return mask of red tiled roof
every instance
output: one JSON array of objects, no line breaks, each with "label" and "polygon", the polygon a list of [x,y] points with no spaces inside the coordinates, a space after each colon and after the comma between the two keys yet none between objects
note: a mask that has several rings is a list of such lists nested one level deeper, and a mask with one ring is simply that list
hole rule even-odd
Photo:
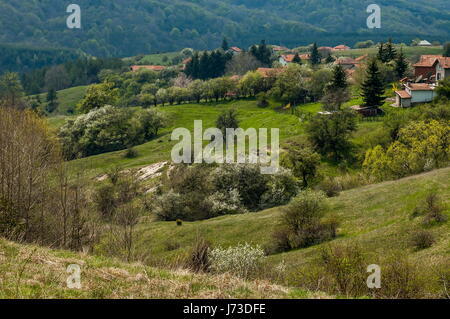
[{"label": "red tiled roof", "polygon": [[309,60],[311,57],[311,55],[309,54],[301,54],[300,56],[301,60]]},{"label": "red tiled roof", "polygon": [[431,91],[435,89],[428,84],[426,83],[411,83],[407,86],[413,91]]},{"label": "red tiled roof", "polygon": [[237,52],[242,52],[242,49],[241,49],[237,47],[231,47],[230,50]]},{"label": "red tiled roof", "polygon": [[293,62],[293,60],[295,56],[294,54],[289,54],[287,55],[283,55],[281,56],[285,61],[289,63]]},{"label": "red tiled roof", "polygon": [[407,91],[403,90],[401,91],[396,91],[394,92],[398,95],[403,99],[410,99],[411,97],[411,96]]},{"label": "red tiled roof", "polygon": [[319,47],[318,50],[333,50],[333,48],[331,47],[322,46],[324,47]]},{"label": "red tiled roof", "polygon": [[144,69],[156,71],[161,71],[165,69],[166,68],[165,66],[151,65],[134,65],[130,67],[133,72],[140,70],[140,69]]},{"label": "red tiled roof", "polygon": [[335,47],[332,49],[337,50],[348,50],[351,48],[345,45],[339,45]]},{"label": "red tiled roof", "polygon": [[438,59],[443,57],[441,56],[443,55],[423,55],[420,57],[420,61],[418,63],[414,64],[414,67],[433,67]]},{"label": "red tiled roof", "polygon": [[438,58],[439,62],[445,70],[446,69],[450,69],[450,57],[440,57],[442,58]]},{"label": "red tiled roof", "polygon": [[353,58],[347,57],[342,57],[337,60],[336,60],[335,64],[344,65],[355,65],[357,63]]}]

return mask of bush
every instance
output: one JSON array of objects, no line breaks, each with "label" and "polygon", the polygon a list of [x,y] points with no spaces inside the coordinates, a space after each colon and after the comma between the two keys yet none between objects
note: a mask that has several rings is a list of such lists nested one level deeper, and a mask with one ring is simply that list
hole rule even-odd
[{"label": "bush", "polygon": [[269,106],[269,102],[267,94],[263,92],[262,92],[257,95],[257,106],[263,108]]},{"label": "bush", "polygon": [[285,169],[281,168],[279,174],[271,175],[268,182],[268,189],[263,195],[261,199],[261,205],[264,209],[287,204],[291,199],[297,195],[299,191],[299,187],[297,182],[295,178],[292,174],[290,170]]},{"label": "bush", "polygon": [[[286,246],[286,237],[288,240],[290,249],[303,248],[311,246],[331,239],[336,237],[336,233],[338,222],[334,219],[324,220],[325,215],[327,208],[325,204],[325,197],[323,193],[308,190],[301,193],[284,209],[282,217],[282,228],[278,231],[277,238],[282,240],[278,243],[276,243],[278,250]],[[284,236],[279,232],[285,232]]]},{"label": "bush", "polygon": [[244,278],[248,278],[255,275],[256,272],[262,267],[262,263],[265,257],[263,249],[259,246],[253,247],[247,243],[232,247],[226,249],[222,248],[216,248],[212,250],[210,254],[211,264],[211,270],[218,273],[229,273]]},{"label": "bush", "polygon": [[159,130],[164,124],[162,115],[153,110],[145,110],[134,112],[128,109],[123,109],[110,106],[106,106],[91,111],[87,114],[82,115],[73,120],[68,120],[60,130],[58,134],[61,140],[65,158],[69,160],[108,152],[116,151],[124,149],[128,146],[138,145],[156,136]]},{"label": "bush", "polygon": [[210,244],[206,240],[202,238],[198,238],[190,255],[189,266],[194,272],[208,272],[211,266],[209,254],[210,254]]},{"label": "bush", "polygon": [[425,230],[421,230],[416,232],[411,236],[411,242],[412,246],[419,250],[430,248],[435,242],[433,234],[430,232]]},{"label": "bush", "polygon": [[138,152],[135,148],[131,147],[129,148],[128,148],[124,154],[124,157],[128,159],[130,159],[138,157],[139,153]]},{"label": "bush", "polygon": [[434,223],[441,223],[446,221],[447,217],[443,214],[444,208],[442,203],[438,195],[433,192],[429,192],[426,197],[414,210],[410,217],[414,218],[420,216],[424,216],[423,222],[426,226]]}]

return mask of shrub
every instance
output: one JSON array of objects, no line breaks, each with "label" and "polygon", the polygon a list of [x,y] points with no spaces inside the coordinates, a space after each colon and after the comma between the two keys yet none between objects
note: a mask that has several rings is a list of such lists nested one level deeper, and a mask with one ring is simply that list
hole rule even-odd
[{"label": "shrub", "polygon": [[226,248],[216,248],[212,250],[210,254],[211,262],[211,269],[218,273],[229,273],[244,278],[248,278],[253,275],[259,270],[265,257],[263,249],[259,246],[253,247],[247,243],[232,247]]},{"label": "shrub", "polygon": [[442,213],[444,209],[444,207],[438,195],[434,192],[429,192],[423,202],[418,204],[411,215],[411,219],[420,216],[424,216],[423,222],[426,226],[434,223],[441,223],[447,220],[446,216]]},{"label": "shrub", "polygon": [[186,212],[184,203],[181,195],[170,190],[169,192],[160,196],[155,198],[155,200],[153,204],[154,212],[160,220],[167,221],[174,221],[178,219],[182,219],[186,216]]},{"label": "shrub", "polygon": [[[325,204],[325,197],[323,193],[308,190],[301,193],[284,209],[282,217],[282,229],[285,233],[286,239],[288,237],[290,249],[302,248],[311,246],[336,237],[336,231],[338,223],[335,219],[325,220],[324,219],[327,208]],[[281,244],[285,245],[284,237],[282,237],[278,234],[277,238],[283,238]]]},{"label": "shrub", "polygon": [[124,157],[130,159],[138,157],[138,152],[135,148],[131,147],[127,149],[124,154]]},{"label": "shrub", "polygon": [[268,189],[263,195],[261,199],[262,205],[261,203],[262,208],[267,208],[284,205],[288,203],[291,199],[297,195],[299,191],[299,187],[297,182],[295,178],[292,174],[290,170],[285,169],[281,168],[279,173],[274,175],[270,175],[269,181],[267,185]]},{"label": "shrub", "polygon": [[267,107],[269,104],[269,102],[267,94],[263,92],[262,92],[257,95],[257,106],[263,108]]},{"label": "shrub", "polygon": [[411,236],[411,242],[412,246],[419,250],[430,248],[435,242],[433,234],[430,232],[425,230],[421,230],[416,232]]},{"label": "shrub", "polygon": [[190,255],[189,263],[189,267],[195,272],[208,272],[211,266],[210,257],[209,258],[210,252],[210,244],[206,240],[202,238],[198,238]]},{"label": "shrub", "polygon": [[153,110],[145,110],[134,112],[129,109],[118,108],[111,106],[105,106],[98,109],[95,109],[86,114],[80,116],[73,120],[68,120],[60,130],[58,134],[62,142],[63,152],[66,159],[74,159],[78,157],[84,157],[124,149],[128,146],[138,145],[156,136],[159,130],[164,124],[163,116],[159,113]]},{"label": "shrub", "polygon": [[337,293],[347,296],[361,296],[365,294],[367,290],[366,280],[367,276],[366,268],[368,264],[362,250],[357,246],[350,245],[346,246],[329,246],[322,249],[320,256],[319,264],[323,270],[325,275],[331,279],[332,285]]}]

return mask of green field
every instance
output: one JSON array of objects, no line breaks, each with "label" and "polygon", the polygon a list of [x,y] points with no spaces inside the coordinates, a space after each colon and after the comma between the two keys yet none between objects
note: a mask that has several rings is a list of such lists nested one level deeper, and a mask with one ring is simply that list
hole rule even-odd
[{"label": "green field", "polygon": [[[390,251],[407,253],[413,260],[430,265],[450,261],[450,222],[426,228],[434,234],[436,241],[432,248],[417,251],[410,246],[409,242],[411,233],[424,227],[420,218],[410,219],[415,207],[424,200],[428,192],[432,191],[439,195],[446,205],[445,215],[450,218],[450,167],[396,181],[381,183],[343,192],[340,196],[328,199],[330,213],[335,214],[341,222],[337,237],[331,244],[358,244],[364,251],[377,256],[386,256]],[[182,226],[177,226],[175,222],[144,222],[139,227],[141,241],[138,245],[139,249],[145,249],[155,263],[173,261],[190,250],[197,237],[201,235],[215,246],[233,246],[244,242],[264,246],[272,240],[271,236],[278,224],[283,208],[279,207],[255,213],[221,217],[209,220],[194,222],[184,222]],[[318,254],[318,250],[329,243],[324,243],[308,248],[269,256],[269,262],[273,267],[284,261],[288,267],[288,273],[295,273],[295,271],[312,263]],[[166,248],[170,246],[178,248],[173,250]]]},{"label": "green field", "polygon": [[[77,86],[79,87],[74,87],[58,91],[57,90],[57,94],[58,104],[59,104],[58,108],[54,111],[53,116],[57,116],[66,115],[74,111],[76,106],[79,102],[85,96],[88,86]],[[44,105],[46,103],[46,99],[47,93],[39,94],[40,99]]]},{"label": "green field", "polygon": [[[417,61],[420,55],[438,55],[443,53],[443,47],[441,46],[426,47],[410,46],[402,46],[405,56],[413,61]],[[371,47],[373,48],[361,49],[350,49],[352,50],[334,52],[333,55],[340,57],[350,57],[355,58],[366,54],[371,55],[375,55],[379,52],[377,47]],[[397,50],[400,50],[400,46],[396,46]]]},{"label": "green field", "polygon": [[179,55],[181,53],[177,52],[168,52],[166,53],[153,54],[145,55],[139,62],[139,64],[146,65],[160,65],[167,66],[172,65],[172,59]]}]

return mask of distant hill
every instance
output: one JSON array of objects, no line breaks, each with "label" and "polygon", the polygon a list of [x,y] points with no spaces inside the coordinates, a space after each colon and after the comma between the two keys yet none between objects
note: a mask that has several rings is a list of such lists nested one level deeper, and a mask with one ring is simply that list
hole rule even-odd
[{"label": "distant hill", "polygon": [[391,35],[398,42],[408,42],[417,37],[432,41],[436,40],[443,41],[450,39],[450,3],[446,0],[380,0],[376,2],[382,7],[382,29],[368,30],[365,23],[368,16],[365,9],[373,0],[200,0],[131,0],[123,1],[101,0],[78,0],[82,13],[82,28],[70,30],[66,26],[66,7],[68,3],[57,0],[0,0],[0,43],[17,43],[43,47],[64,47],[80,49],[87,53],[98,56],[130,56],[145,53],[164,51],[174,51],[186,47],[201,49],[217,47],[225,35],[233,44],[244,47],[264,39],[271,43],[293,47],[308,44],[314,41],[329,45],[344,43],[351,45],[357,41],[369,39],[384,40]]}]

